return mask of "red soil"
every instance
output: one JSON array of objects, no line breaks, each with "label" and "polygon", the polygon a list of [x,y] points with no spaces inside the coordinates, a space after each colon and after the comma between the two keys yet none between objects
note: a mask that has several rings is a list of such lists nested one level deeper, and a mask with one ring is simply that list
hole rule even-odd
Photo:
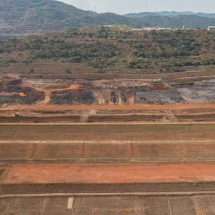
[{"label": "red soil", "polygon": [[178,163],[158,164],[155,163],[151,164],[28,164],[23,164],[25,165],[17,164],[7,168],[8,171],[3,180],[3,184],[46,184],[61,183],[93,183],[97,184],[112,183],[132,183],[175,182],[202,182],[215,181],[215,163]]}]

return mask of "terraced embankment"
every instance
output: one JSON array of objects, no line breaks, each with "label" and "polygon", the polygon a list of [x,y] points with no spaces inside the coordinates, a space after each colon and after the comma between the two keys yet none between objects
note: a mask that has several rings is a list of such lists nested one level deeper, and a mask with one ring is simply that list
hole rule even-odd
[{"label": "terraced embankment", "polygon": [[3,193],[16,193],[16,189],[20,192],[34,193],[38,189],[38,193],[59,191],[59,189],[72,192],[94,192],[98,193],[103,192],[113,192],[113,190],[120,192],[155,192],[155,190],[163,192],[188,192],[213,191],[215,180],[215,166],[214,161],[215,141],[215,129],[214,124],[205,124],[193,125],[185,124],[179,125],[175,124],[157,125],[154,124],[148,125],[135,124],[131,125],[106,125],[99,125],[4,125],[0,126],[1,146],[0,155],[2,163],[7,164],[2,166],[1,187]]}]

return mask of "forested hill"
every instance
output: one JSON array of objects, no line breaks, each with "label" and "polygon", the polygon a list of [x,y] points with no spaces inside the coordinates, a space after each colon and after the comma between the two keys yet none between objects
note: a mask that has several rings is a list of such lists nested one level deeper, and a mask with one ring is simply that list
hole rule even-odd
[{"label": "forested hill", "polygon": [[165,27],[178,28],[184,26],[191,28],[206,28],[210,25],[215,25],[215,16],[211,14],[204,15],[200,14],[185,13],[172,15],[168,12],[153,14],[149,13],[133,14],[123,16],[111,13],[106,13],[100,14],[90,11],[84,11],[61,2],[53,0],[0,0],[0,36],[6,35],[7,36],[14,35],[38,33],[46,31],[52,31],[61,30],[67,28],[77,28],[86,26],[105,25],[127,25],[134,28],[151,27],[159,26],[160,27]]}]

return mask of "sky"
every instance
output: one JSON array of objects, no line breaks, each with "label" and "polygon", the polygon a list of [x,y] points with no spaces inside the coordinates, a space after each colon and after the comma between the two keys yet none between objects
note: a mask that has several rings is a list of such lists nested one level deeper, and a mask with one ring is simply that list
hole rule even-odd
[{"label": "sky", "polygon": [[70,4],[84,10],[90,10],[95,11],[99,13],[108,12],[112,12],[120,14],[132,13],[137,12],[147,12],[170,11],[185,11],[202,12],[215,13],[215,0],[58,0],[69,4]]}]

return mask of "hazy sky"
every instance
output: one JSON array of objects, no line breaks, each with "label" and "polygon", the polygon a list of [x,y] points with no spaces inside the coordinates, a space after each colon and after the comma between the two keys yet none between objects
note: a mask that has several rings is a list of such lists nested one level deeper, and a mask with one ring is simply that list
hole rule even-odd
[{"label": "hazy sky", "polygon": [[119,14],[123,14],[133,12],[159,11],[183,11],[204,12],[215,13],[215,0],[58,0],[69,4],[70,4],[82,9],[87,10],[95,10],[95,5],[96,7],[97,12],[114,12]]}]

